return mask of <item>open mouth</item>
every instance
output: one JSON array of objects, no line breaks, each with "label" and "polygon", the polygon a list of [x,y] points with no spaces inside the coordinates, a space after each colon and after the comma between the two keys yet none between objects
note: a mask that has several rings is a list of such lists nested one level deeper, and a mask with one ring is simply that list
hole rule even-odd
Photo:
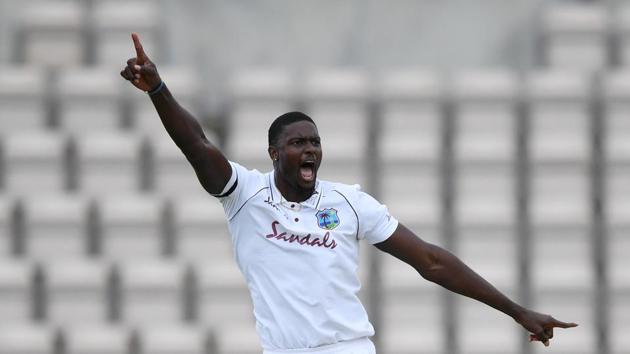
[{"label": "open mouth", "polygon": [[300,166],[300,174],[303,180],[307,182],[311,182],[314,181],[315,177],[315,162],[313,161],[304,161]]}]

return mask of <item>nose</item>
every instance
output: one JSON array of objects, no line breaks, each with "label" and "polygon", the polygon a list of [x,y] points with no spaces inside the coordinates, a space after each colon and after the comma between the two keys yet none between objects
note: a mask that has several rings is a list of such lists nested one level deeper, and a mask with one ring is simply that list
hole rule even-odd
[{"label": "nose", "polygon": [[305,152],[314,152],[319,148],[316,145],[309,141],[305,145]]}]

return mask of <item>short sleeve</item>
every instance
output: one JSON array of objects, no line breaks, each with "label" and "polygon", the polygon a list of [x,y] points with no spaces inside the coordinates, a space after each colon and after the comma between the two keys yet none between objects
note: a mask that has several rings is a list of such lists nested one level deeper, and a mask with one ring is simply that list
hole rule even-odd
[{"label": "short sleeve", "polygon": [[392,235],[398,226],[398,220],[391,216],[386,206],[378,201],[370,195],[358,189],[356,202],[357,212],[359,220],[359,237],[363,238],[371,244],[375,244],[386,240]]},{"label": "short sleeve", "polygon": [[219,199],[223,206],[227,219],[231,219],[245,202],[260,189],[262,174],[256,170],[249,170],[237,163],[229,161],[232,169],[232,174],[228,182],[221,193],[214,196]]}]

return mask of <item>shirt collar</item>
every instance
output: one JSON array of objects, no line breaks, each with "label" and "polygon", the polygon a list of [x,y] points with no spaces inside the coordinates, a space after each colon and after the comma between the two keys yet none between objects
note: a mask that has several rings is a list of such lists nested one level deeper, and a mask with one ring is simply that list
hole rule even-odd
[{"label": "shirt collar", "polygon": [[267,174],[271,197],[271,201],[273,205],[281,205],[290,209],[295,210],[299,210],[303,207],[307,207],[311,208],[316,209],[319,204],[322,195],[321,184],[317,179],[315,185],[315,189],[312,195],[307,199],[301,202],[292,202],[287,200],[282,196],[275,183],[275,171],[272,171]]}]

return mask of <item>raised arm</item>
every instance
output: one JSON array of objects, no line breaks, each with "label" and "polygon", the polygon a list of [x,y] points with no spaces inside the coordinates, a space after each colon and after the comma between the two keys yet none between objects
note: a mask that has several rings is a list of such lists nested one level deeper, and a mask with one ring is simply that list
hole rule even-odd
[{"label": "raised arm", "polygon": [[128,60],[127,65],[120,73],[122,77],[129,81],[137,88],[148,93],[167,132],[186,157],[193,167],[200,182],[206,191],[212,194],[220,194],[231,175],[231,167],[222,152],[207,139],[198,121],[177,102],[159,75],[156,66],[147,56],[136,33],[131,33],[137,56]]},{"label": "raised arm", "polygon": [[379,249],[394,256],[410,265],[418,271],[422,277],[456,293],[478,300],[508,315],[530,332],[530,341],[537,340],[548,346],[550,340],[553,336],[553,327],[568,328],[577,326],[577,324],[561,322],[548,315],[541,314],[527,309],[513,302],[488,282],[472,270],[451,253],[437,246],[424,241],[400,223],[393,235],[385,241],[374,245]]}]

